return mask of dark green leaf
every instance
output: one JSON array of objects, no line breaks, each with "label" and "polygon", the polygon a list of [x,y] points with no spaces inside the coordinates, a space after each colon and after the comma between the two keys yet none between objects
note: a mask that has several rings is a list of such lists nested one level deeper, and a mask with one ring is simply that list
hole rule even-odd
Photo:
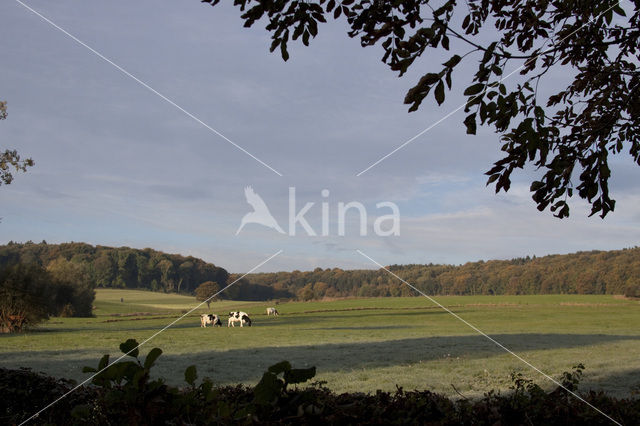
[{"label": "dark green leaf", "polygon": [[280,45],[281,51],[281,55],[284,61],[286,62],[289,58],[289,54],[287,50],[287,46],[283,39]]},{"label": "dark green leaf", "polygon": [[105,354],[100,360],[98,366],[98,370],[101,370],[105,368],[109,363],[109,354]]},{"label": "dark green leaf", "polygon": [[485,85],[482,83],[477,83],[475,84],[470,86],[465,89],[464,94],[465,96],[469,96],[478,94],[479,93],[483,90]]},{"label": "dark green leaf", "polygon": [[457,55],[454,55],[448,60],[444,63],[443,64],[444,66],[448,68],[452,68],[456,66],[461,60],[461,56]]},{"label": "dark green leaf", "polygon": [[530,187],[530,191],[532,192],[536,191],[544,186],[544,183],[539,181],[533,181]]},{"label": "dark green leaf", "polygon": [[185,380],[189,385],[194,386],[195,382],[197,378],[197,371],[195,365],[190,365],[192,366],[187,367],[184,374]]},{"label": "dark green leaf", "polygon": [[293,40],[297,40],[298,38],[302,33],[304,29],[304,25],[300,24],[295,28],[292,37]]},{"label": "dark green leaf", "polygon": [[308,27],[309,31],[314,38],[317,34],[318,30],[317,23],[315,20],[311,19],[309,19],[308,23]]},{"label": "dark green leaf", "polygon": [[120,344],[120,350],[124,353],[130,356],[135,358],[139,355],[138,345],[139,347],[138,342],[134,339],[128,339],[127,341]]},{"label": "dark green leaf", "polygon": [[462,27],[464,29],[466,29],[469,25],[471,17],[471,15],[466,15],[464,19],[463,18]]},{"label": "dark green leaf", "polygon": [[436,87],[434,93],[436,101],[437,101],[438,105],[440,105],[444,102],[445,98],[445,89],[444,84],[442,80],[440,80],[440,81]]},{"label": "dark green leaf", "polygon": [[467,130],[466,131],[467,134],[471,134],[475,135],[477,127],[475,117],[476,119],[476,114],[474,113],[466,117],[464,121]]},{"label": "dark green leaf", "polygon": [[436,83],[436,82],[440,80],[440,75],[435,73],[428,73],[421,77],[421,78],[418,84],[419,85],[431,85]]},{"label": "dark green leaf", "polygon": [[266,372],[254,389],[254,395],[256,402],[261,405],[265,405],[274,403],[282,392],[284,388],[284,384],[282,380],[278,379],[276,375],[270,372]]},{"label": "dark green leaf", "polygon": [[617,14],[621,16],[626,17],[626,13],[625,13],[624,9],[623,9],[618,5],[617,5],[613,7],[613,11]]},{"label": "dark green leaf", "polygon": [[491,175],[487,181],[486,185],[488,186],[489,185],[498,179],[500,175],[496,174],[492,175]]},{"label": "dark green leaf", "polygon": [[273,365],[268,368],[268,371],[276,375],[292,369],[291,364],[287,361],[285,360]]},{"label": "dark green leaf", "polygon": [[272,52],[277,48],[280,43],[280,39],[274,39],[270,47],[270,52]]},{"label": "dark green leaf", "polygon": [[310,368],[304,369],[291,369],[285,372],[284,379],[286,384],[294,384],[303,383],[312,378],[316,376],[316,366]]},{"label": "dark green leaf", "polygon": [[449,50],[449,38],[447,36],[443,36],[441,42],[442,46],[445,50]]},{"label": "dark green leaf", "polygon": [[162,350],[158,348],[153,348],[149,353],[146,358],[144,364],[144,368],[147,369],[151,368],[151,367],[157,359],[162,353]]},{"label": "dark green leaf", "polygon": [[326,11],[329,12],[334,9],[335,5],[335,0],[329,0],[329,1],[326,6]]}]

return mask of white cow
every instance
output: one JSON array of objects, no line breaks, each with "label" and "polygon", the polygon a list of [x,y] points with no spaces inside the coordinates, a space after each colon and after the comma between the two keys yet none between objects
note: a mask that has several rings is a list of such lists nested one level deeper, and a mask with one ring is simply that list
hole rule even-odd
[{"label": "white cow", "polygon": [[220,318],[216,315],[214,314],[202,314],[201,317],[201,327],[205,327],[206,329],[207,324],[212,324],[213,327],[217,326],[216,325],[221,327],[222,325]]},{"label": "white cow", "polygon": [[265,309],[268,316],[272,315],[277,316],[278,316],[278,311],[275,309],[277,308],[269,307]]},{"label": "white cow", "polygon": [[228,327],[232,326],[235,327],[235,322],[239,322],[241,327],[243,327],[245,323],[246,325],[251,326],[251,320],[248,315],[244,312],[240,311],[235,311],[233,312],[229,312],[228,325]]}]

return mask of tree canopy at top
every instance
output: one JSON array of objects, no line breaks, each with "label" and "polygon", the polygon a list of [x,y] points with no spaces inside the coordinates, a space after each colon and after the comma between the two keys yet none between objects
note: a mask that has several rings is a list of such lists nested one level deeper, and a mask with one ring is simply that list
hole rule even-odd
[{"label": "tree canopy at top", "polygon": [[[456,46],[464,46],[440,66],[425,73],[406,95],[404,102],[410,106],[409,111],[416,111],[431,92],[439,106],[444,102],[446,90],[453,87],[453,73],[462,62],[475,60],[478,68],[474,75],[455,76],[465,81],[466,116],[463,122],[468,134],[475,134],[478,123],[493,127],[501,136],[503,157],[487,172],[489,184],[495,185],[496,192],[510,189],[512,172],[530,163],[543,173],[531,183],[530,190],[539,210],[549,209],[561,218],[569,216],[568,199],[576,193],[591,204],[591,215],[598,214],[604,218],[616,205],[609,193],[610,164],[609,155],[627,151],[640,165],[640,74],[639,70],[640,0],[620,4],[616,1],[554,0],[485,0],[445,1],[319,0],[315,2],[292,0],[235,0],[234,4],[241,8],[245,27],[249,27],[263,18],[267,21],[266,29],[272,34],[271,52],[278,48],[285,62],[289,57],[288,42],[299,40],[306,46],[318,33],[318,24],[326,22],[328,17],[347,20],[349,37],[359,37],[362,47],[380,45],[384,52],[381,60],[401,76],[427,51],[440,49],[449,51],[451,39],[459,40]],[[552,69],[570,73],[572,82],[544,99],[537,90]],[[504,83],[509,63],[524,77],[510,88]],[[201,0],[215,6],[220,0]]]}]

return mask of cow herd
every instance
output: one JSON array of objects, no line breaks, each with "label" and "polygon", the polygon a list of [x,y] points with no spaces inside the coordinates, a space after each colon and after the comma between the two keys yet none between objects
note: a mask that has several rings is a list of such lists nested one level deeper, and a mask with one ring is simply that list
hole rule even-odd
[{"label": "cow herd", "polygon": [[[228,327],[235,327],[235,323],[239,323],[241,328],[245,325],[250,326],[252,325],[252,321],[246,312],[240,311],[232,311],[234,312],[229,312],[227,324]],[[201,314],[201,327],[206,328],[210,323],[213,327],[218,326],[222,327],[222,322],[219,316],[214,314]],[[274,308],[270,307],[266,309],[267,316],[278,316],[278,311]]]}]

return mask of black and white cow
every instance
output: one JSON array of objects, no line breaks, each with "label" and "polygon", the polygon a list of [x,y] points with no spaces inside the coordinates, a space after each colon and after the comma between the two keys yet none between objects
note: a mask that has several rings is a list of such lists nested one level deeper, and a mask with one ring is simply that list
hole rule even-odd
[{"label": "black and white cow", "polygon": [[269,307],[265,309],[268,316],[272,315],[277,316],[278,316],[278,311],[275,309],[277,308]]},{"label": "black and white cow", "polygon": [[220,318],[217,315],[213,314],[202,314],[201,317],[201,327],[205,327],[206,329],[207,324],[211,324],[215,327],[216,325],[221,327],[222,325]]},{"label": "black and white cow", "polygon": [[229,312],[228,325],[228,327],[232,326],[235,327],[235,322],[239,322],[241,327],[243,327],[245,323],[246,325],[251,326],[251,320],[248,315],[244,312],[240,311],[235,311],[233,312]]}]

